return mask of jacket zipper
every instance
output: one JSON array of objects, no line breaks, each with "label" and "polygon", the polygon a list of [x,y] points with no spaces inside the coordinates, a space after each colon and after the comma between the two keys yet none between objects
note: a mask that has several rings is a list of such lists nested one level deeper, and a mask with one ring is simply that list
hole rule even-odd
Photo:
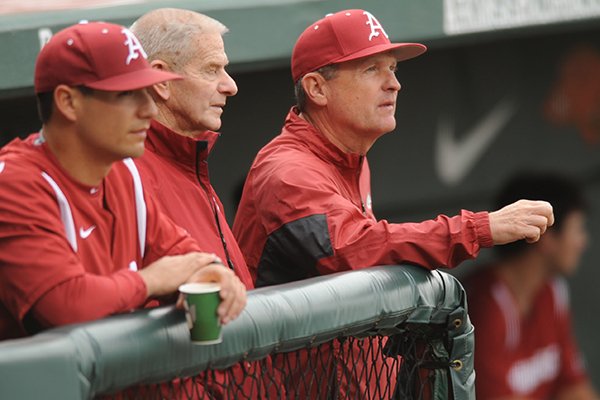
[{"label": "jacket zipper", "polygon": [[199,156],[202,150],[207,148],[207,142],[197,142],[196,149],[196,159],[195,165],[196,177],[199,184],[205,193],[211,206],[211,209],[213,213],[219,234],[226,258],[227,264],[231,270],[235,270],[235,267],[228,250],[226,241],[224,237],[219,219],[219,213],[218,215],[219,208],[213,195],[209,191],[202,181],[200,177],[199,162]]},{"label": "jacket zipper", "polygon": [[363,215],[367,216],[366,208],[362,196],[360,189],[360,175],[362,171],[362,167],[364,159],[364,156],[361,155],[359,161],[359,166],[356,174],[356,178],[357,192],[359,196],[359,199]]}]

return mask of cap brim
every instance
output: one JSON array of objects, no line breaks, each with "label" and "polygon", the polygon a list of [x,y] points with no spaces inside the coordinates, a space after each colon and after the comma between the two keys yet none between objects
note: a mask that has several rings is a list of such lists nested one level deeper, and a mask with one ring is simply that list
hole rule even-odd
[{"label": "cap brim", "polygon": [[426,52],[427,48],[425,45],[418,43],[393,43],[389,44],[383,44],[372,46],[341,58],[332,62],[331,64],[339,63],[369,56],[385,52],[392,52],[396,57],[397,61],[404,61],[418,56]]},{"label": "cap brim", "polygon": [[108,91],[120,91],[135,90],[151,86],[158,83],[171,80],[184,79],[180,75],[151,68],[134,71],[121,75],[112,77],[107,79],[85,84],[85,86],[94,89]]}]

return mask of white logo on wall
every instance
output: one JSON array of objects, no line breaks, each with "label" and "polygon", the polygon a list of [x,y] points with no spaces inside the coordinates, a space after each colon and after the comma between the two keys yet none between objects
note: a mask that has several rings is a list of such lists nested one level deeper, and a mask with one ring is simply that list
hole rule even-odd
[{"label": "white logo on wall", "polygon": [[490,31],[525,26],[540,25],[562,21],[570,21],[600,16],[600,3],[596,0],[505,0],[501,1],[495,0],[444,0],[443,26],[444,32],[448,35],[460,34],[483,31]]},{"label": "white logo on wall", "polygon": [[127,39],[124,43],[128,47],[129,53],[126,62],[128,66],[132,60],[137,60],[141,55],[143,58],[147,58],[147,56],[139,41],[132,32],[125,28],[121,32],[125,35]]},{"label": "white logo on wall", "polygon": [[440,119],[435,140],[435,155],[434,160],[437,173],[441,181],[448,185],[454,185],[460,183],[464,178],[468,174],[490,146],[515,113],[516,107],[513,99],[504,99],[496,104],[493,109],[489,111],[487,115],[477,122],[473,128],[466,132],[462,138],[457,140],[454,134],[454,125],[450,118],[446,116]]},{"label": "white logo on wall", "polygon": [[367,16],[367,20],[366,24],[369,25],[370,29],[369,41],[371,41],[373,37],[377,37],[382,33],[387,38],[389,38],[387,34],[380,23],[379,22],[372,14],[364,10],[363,14]]}]

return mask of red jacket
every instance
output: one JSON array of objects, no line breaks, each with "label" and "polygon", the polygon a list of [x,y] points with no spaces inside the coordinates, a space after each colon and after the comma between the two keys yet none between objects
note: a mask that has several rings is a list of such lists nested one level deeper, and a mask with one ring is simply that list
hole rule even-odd
[{"label": "red jacket", "polygon": [[371,209],[370,174],[366,157],[355,154],[347,154],[335,146],[292,109],[288,115],[281,133],[258,153],[249,173],[233,228],[257,286],[281,283],[329,273],[378,265],[412,263],[429,268],[452,267],[467,259],[475,258],[481,247],[493,246],[487,212],[474,213],[464,210],[456,217],[439,216],[435,219],[417,223],[392,224],[384,220],[377,221]]},{"label": "red jacket", "polygon": [[227,223],[222,204],[210,183],[207,158],[219,135],[215,132],[207,131],[201,137],[194,139],[180,135],[157,122],[153,121],[147,137],[145,154],[136,160],[146,191],[159,205],[163,211],[179,225],[187,230],[204,251],[217,254],[236,274],[249,290],[254,287],[243,255]]},{"label": "red jacket", "polygon": [[[210,183],[207,159],[219,135],[215,132],[207,131],[195,139],[180,135],[154,120],[147,132],[146,149],[144,155],[136,160],[146,190],[160,206],[162,211],[190,233],[204,251],[215,253],[232,269],[249,290],[254,286],[244,258],[226,220],[222,204]],[[207,384],[206,391],[212,398],[223,399],[228,397],[227,387],[239,386],[239,390],[249,394],[249,398],[258,399],[267,392],[274,398],[278,393],[283,395],[286,391],[279,386],[268,382],[251,378],[265,375],[281,381],[279,373],[271,370],[270,358],[260,372],[244,374],[243,368],[239,365],[233,366],[234,384],[224,372],[216,371],[208,376],[215,380]],[[246,362],[245,369],[260,368],[258,364],[250,365]],[[198,385],[195,393],[206,390]]]}]

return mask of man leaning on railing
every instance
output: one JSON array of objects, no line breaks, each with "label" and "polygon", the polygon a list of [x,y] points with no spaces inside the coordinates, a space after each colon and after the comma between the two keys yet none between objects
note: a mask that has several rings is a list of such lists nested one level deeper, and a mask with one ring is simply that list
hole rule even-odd
[{"label": "man leaning on railing", "polygon": [[[371,205],[370,173],[366,154],[378,138],[395,129],[396,98],[401,87],[395,75],[398,62],[421,55],[427,48],[419,43],[391,43],[381,23],[368,11],[353,9],[331,14],[313,23],[300,35],[292,51],[291,68],[298,103],[288,112],[282,132],[258,153],[247,177],[233,228],[257,287],[283,283],[320,275],[381,265],[416,264],[427,268],[452,267],[477,256],[481,248],[522,239],[535,242],[553,222],[552,206],[547,202],[522,200],[494,212],[474,212],[463,210],[460,215],[452,217],[441,215],[437,219],[416,223],[393,224],[375,218]],[[359,391],[381,384],[375,378],[367,383],[364,379],[356,384],[367,386]],[[373,362],[386,363],[385,358],[379,357]],[[355,390],[351,382],[348,390]]]}]

